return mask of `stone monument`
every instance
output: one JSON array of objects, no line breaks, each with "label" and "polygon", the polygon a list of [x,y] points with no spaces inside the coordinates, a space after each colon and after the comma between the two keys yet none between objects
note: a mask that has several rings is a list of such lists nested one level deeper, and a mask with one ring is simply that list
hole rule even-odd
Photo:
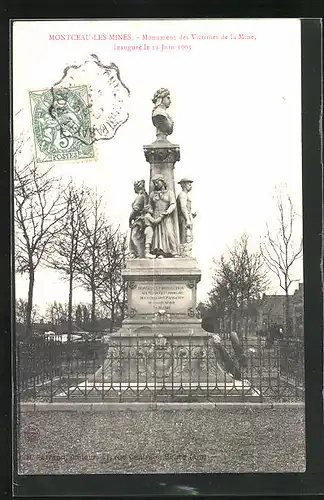
[{"label": "stone monument", "polygon": [[[143,207],[140,217],[143,224],[140,255],[144,255],[144,258],[135,257],[129,260],[123,276],[128,286],[128,316],[123,322],[122,329],[118,332],[119,336],[139,335],[149,338],[153,334],[170,335],[182,338],[208,336],[201,326],[201,320],[197,317],[196,304],[197,284],[202,277],[196,261],[187,247],[192,241],[192,220],[196,214],[191,214],[191,205],[189,194],[192,184],[191,180],[183,178],[180,182],[182,191],[176,199],[174,172],[176,162],[180,160],[180,148],[169,141],[168,136],[172,134],[174,123],[167,111],[171,102],[169,90],[161,87],[154,95],[153,100],[152,122],[156,129],[156,139],[152,144],[144,146],[145,159],[150,163],[149,193],[146,207]],[[132,240],[129,245],[132,252]]]},{"label": "stone monument", "polygon": [[92,394],[105,392],[108,397],[125,400],[151,400],[153,392],[156,400],[165,400],[172,392],[172,399],[225,397],[232,391],[232,396],[240,397],[243,391],[245,397],[253,392],[248,382],[236,380],[221,364],[222,350],[220,338],[203,330],[197,310],[197,286],[202,276],[196,260],[192,255],[193,221],[196,214],[192,213],[190,193],[193,183],[191,179],[183,178],[178,182],[182,189],[177,198],[175,188],[175,165],[180,159],[180,147],[167,140],[173,131],[174,122],[168,112],[171,101],[169,91],[163,87],[154,94],[153,101],[152,122],[156,129],[156,139],[152,144],[144,146],[145,159],[150,164],[149,193],[145,191],[145,180],[134,182],[135,197],[129,218],[130,232],[130,258],[123,273],[123,278],[127,285],[128,297],[128,312],[120,330],[112,335],[109,341],[108,355],[102,367],[86,383]]}]

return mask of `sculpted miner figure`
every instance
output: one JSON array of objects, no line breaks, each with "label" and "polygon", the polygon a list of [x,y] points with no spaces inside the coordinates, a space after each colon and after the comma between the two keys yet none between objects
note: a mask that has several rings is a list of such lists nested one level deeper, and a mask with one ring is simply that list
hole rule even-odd
[{"label": "sculpted miner figure", "polygon": [[192,213],[190,192],[192,188],[193,181],[186,178],[184,178],[179,181],[179,183],[182,189],[177,198],[178,219],[179,221],[180,250],[181,256],[185,257],[187,256],[191,256],[193,236],[193,220],[196,216],[196,213]]},{"label": "sculpted miner figure", "polygon": [[173,218],[171,216],[176,207],[176,200],[173,192],[167,188],[166,182],[161,174],[158,174],[152,177],[152,180],[154,188],[149,197],[149,203],[152,210],[152,216],[154,220],[162,218],[157,224],[153,225],[152,237],[152,241],[146,240],[146,245],[150,245],[150,253],[155,254],[158,258],[171,257],[179,257],[179,252],[176,237]]},{"label": "sculpted miner figure", "polygon": [[129,217],[129,226],[131,229],[129,247],[131,255],[131,258],[144,258],[144,242],[145,238],[144,233],[145,226],[143,214],[144,207],[147,205],[149,198],[148,194],[145,189],[145,180],[142,180],[134,182],[134,190],[136,194],[135,198],[132,204],[132,211]]},{"label": "sculpted miner figure", "polygon": [[167,112],[167,108],[169,108],[171,101],[169,89],[161,88],[156,91],[152,100],[154,104],[154,107],[152,113],[152,119],[153,123],[156,128],[156,134],[157,140],[166,140],[168,135],[172,134],[173,130],[174,123],[171,117]]}]

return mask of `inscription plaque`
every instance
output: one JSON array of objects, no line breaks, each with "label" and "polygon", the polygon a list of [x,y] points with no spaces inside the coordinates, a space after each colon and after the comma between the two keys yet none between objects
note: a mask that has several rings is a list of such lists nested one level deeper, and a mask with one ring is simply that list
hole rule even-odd
[{"label": "inscription plaque", "polygon": [[138,314],[144,314],[153,313],[160,310],[164,310],[169,313],[187,314],[188,308],[192,306],[193,290],[188,288],[186,282],[175,282],[171,283],[155,282],[142,282],[137,284],[137,287],[131,291],[132,297],[132,307],[136,308]]}]

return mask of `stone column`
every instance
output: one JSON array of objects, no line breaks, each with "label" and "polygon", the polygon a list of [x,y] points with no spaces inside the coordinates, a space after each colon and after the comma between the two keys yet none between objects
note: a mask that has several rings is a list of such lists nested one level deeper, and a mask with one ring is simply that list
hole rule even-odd
[{"label": "stone column", "polygon": [[[153,190],[152,177],[157,174],[163,175],[169,189],[172,190],[176,198],[174,174],[175,163],[180,160],[180,146],[173,144],[166,139],[164,140],[158,140],[149,145],[144,145],[144,152],[146,161],[150,163],[150,171],[149,192]],[[175,209],[172,216],[173,216],[174,225],[176,233],[177,242],[179,246],[179,230],[177,209]]]}]

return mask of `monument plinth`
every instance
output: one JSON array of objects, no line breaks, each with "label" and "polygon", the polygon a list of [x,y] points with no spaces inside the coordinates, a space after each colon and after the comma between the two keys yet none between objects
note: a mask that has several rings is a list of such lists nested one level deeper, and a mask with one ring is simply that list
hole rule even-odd
[{"label": "monument plinth", "polygon": [[200,336],[204,333],[201,327],[201,320],[197,318],[196,303],[197,284],[200,280],[201,275],[196,259],[174,258],[172,259],[136,259],[128,261],[127,267],[123,273],[123,277],[128,286],[128,317],[123,321],[122,336],[126,326],[128,332],[138,335],[140,333],[145,336],[149,336],[155,333],[169,333],[176,336],[185,336],[189,335]]}]

